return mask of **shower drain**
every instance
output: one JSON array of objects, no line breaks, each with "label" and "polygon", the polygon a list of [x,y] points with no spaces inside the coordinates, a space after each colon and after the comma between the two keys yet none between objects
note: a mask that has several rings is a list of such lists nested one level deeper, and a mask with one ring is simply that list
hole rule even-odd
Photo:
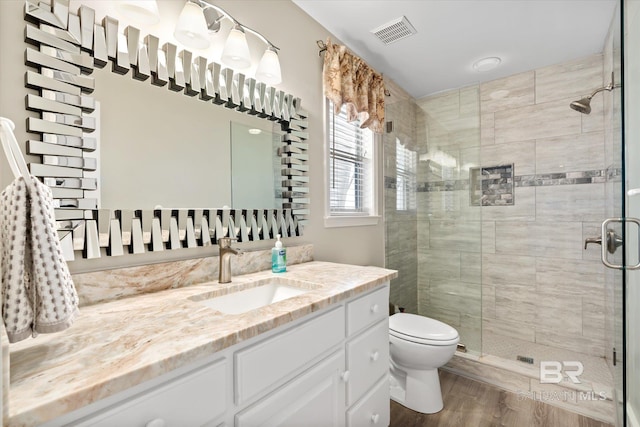
[{"label": "shower drain", "polygon": [[534,364],[534,360],[532,357],[522,356],[518,355],[517,358],[518,361],[524,362],[530,364]]}]

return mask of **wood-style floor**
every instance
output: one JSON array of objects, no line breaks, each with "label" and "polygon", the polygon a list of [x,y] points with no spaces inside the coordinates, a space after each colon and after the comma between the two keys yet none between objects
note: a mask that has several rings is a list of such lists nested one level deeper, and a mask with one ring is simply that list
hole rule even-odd
[{"label": "wood-style floor", "polygon": [[611,427],[610,425],[534,400],[520,397],[518,394],[506,391],[493,386],[463,377],[444,371],[440,371],[440,377],[444,403],[444,409],[438,413],[429,415],[415,412],[393,401],[391,403],[391,420],[390,427],[495,427],[499,426],[508,427]]}]

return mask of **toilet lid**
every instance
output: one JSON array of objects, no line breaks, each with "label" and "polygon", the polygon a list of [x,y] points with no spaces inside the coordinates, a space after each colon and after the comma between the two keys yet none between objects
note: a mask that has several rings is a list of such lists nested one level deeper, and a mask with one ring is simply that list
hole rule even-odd
[{"label": "toilet lid", "polygon": [[399,313],[392,315],[389,319],[389,329],[397,334],[401,334],[405,336],[409,339],[414,338],[433,341],[448,341],[458,339],[458,332],[452,327],[440,321],[423,316],[406,313]]}]

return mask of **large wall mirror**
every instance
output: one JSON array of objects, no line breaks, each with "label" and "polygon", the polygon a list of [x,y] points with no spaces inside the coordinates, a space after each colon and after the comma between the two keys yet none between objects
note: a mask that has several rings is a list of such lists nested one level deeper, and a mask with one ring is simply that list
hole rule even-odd
[{"label": "large wall mirror", "polygon": [[25,0],[26,40],[34,46],[26,49],[26,85],[38,92],[27,97],[27,109],[40,112],[40,118],[28,117],[27,129],[41,138],[28,141],[28,153],[41,156],[42,163],[30,164],[31,172],[52,187],[59,208],[56,213],[67,259],[80,255],[88,258],[213,245],[219,237],[234,237],[241,241],[270,239],[276,234],[299,235],[308,213],[307,118],[298,98],[199,57],[130,26],[119,28],[117,20],[108,16],[98,20],[93,9],[82,5],[76,13],[69,11],[69,0],[52,0],[50,5]]},{"label": "large wall mirror", "polygon": [[270,208],[278,208],[282,203],[280,187],[281,178],[280,173],[281,168],[279,152],[282,138],[282,132],[264,130],[260,127],[243,123],[231,122],[231,184],[232,206],[250,206],[255,205]]}]

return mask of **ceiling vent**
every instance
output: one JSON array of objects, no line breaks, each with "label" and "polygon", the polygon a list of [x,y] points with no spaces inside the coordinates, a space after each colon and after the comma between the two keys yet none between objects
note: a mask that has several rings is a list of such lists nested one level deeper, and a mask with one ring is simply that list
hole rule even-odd
[{"label": "ceiling vent", "polygon": [[417,33],[416,29],[411,24],[405,16],[393,20],[371,31],[374,35],[380,39],[383,43],[387,45],[413,35]]}]

